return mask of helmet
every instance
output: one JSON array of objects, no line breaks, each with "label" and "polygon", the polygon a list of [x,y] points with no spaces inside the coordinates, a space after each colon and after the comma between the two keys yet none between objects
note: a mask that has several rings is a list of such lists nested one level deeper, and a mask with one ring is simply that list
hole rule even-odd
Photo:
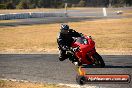
[{"label": "helmet", "polygon": [[61,30],[69,30],[69,26],[65,24],[61,24]]}]

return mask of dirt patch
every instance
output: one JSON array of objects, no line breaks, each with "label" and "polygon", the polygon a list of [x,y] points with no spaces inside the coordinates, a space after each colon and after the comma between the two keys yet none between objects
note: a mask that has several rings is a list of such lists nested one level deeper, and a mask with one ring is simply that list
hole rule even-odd
[{"label": "dirt patch", "polygon": [[58,84],[54,84],[40,83],[26,82],[22,81],[18,81],[6,80],[0,80],[0,88],[69,88],[71,87],[56,85]]}]

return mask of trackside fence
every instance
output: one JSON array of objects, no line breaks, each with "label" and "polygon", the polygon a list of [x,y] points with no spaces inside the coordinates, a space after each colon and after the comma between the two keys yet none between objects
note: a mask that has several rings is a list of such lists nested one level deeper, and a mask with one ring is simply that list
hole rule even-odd
[{"label": "trackside fence", "polygon": [[21,19],[34,18],[39,18],[52,17],[66,17],[66,13],[61,13],[57,12],[53,13],[50,13],[46,12],[48,13],[42,12],[31,12],[27,13],[14,13],[4,14],[0,14],[0,20],[4,20],[17,19]]}]

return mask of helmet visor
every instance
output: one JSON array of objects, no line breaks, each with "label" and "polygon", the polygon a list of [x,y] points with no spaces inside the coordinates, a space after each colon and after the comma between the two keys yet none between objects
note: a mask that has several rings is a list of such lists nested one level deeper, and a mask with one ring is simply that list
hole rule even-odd
[{"label": "helmet visor", "polygon": [[61,30],[61,33],[66,34],[68,34],[68,30]]}]

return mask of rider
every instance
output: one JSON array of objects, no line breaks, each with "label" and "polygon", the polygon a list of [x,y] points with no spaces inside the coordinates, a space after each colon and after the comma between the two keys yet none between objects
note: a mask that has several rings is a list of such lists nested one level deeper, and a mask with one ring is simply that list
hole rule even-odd
[{"label": "rider", "polygon": [[66,51],[70,49],[71,45],[71,43],[75,40],[71,37],[81,37],[82,35],[82,34],[77,32],[74,30],[69,28],[69,26],[65,24],[61,24],[61,26],[60,31],[58,36],[57,41],[59,47],[58,47],[60,51],[59,56],[59,60],[62,61],[63,61],[68,58],[68,54],[67,56]]}]

